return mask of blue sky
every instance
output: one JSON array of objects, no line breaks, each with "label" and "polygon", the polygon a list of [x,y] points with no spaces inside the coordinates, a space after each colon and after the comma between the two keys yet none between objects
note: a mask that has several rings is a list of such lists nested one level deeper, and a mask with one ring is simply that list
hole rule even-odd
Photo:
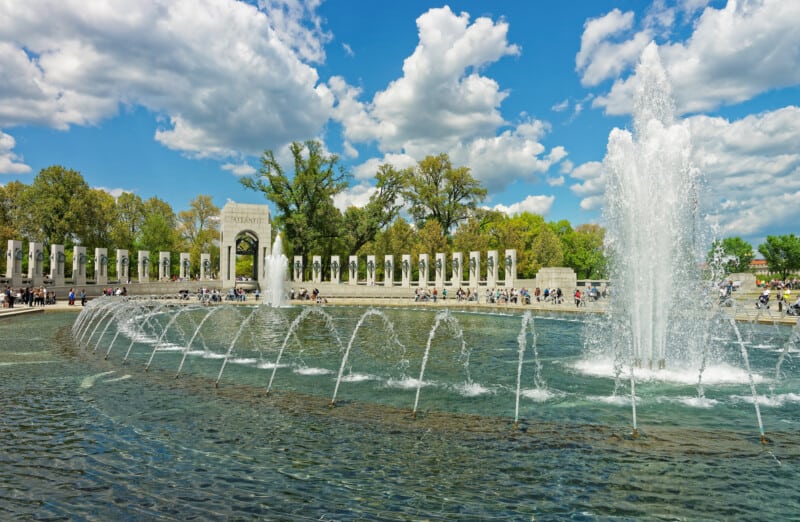
[{"label": "blue sky", "polygon": [[602,221],[603,158],[612,128],[630,128],[635,66],[644,47],[653,40],[672,84],[677,111],[692,135],[692,160],[705,178],[703,206],[721,236],[740,235],[757,245],[768,234],[797,233],[800,214],[800,107],[800,2],[681,0],[677,1],[495,2],[482,1],[422,2],[263,0],[249,3],[226,0],[117,1],[33,0],[0,4],[0,181],[20,180],[29,184],[39,170],[55,163],[80,171],[90,186],[163,198],[180,211],[198,194],[211,194],[219,207],[227,201],[265,203],[262,194],[243,190],[236,178],[256,171],[260,152],[270,148],[286,161],[289,141],[319,138],[353,174],[351,189],[336,200],[339,207],[366,202],[377,165],[386,161],[405,168],[428,154],[447,152],[457,165],[467,165],[490,191],[485,206],[511,213],[527,210],[544,214],[548,220],[568,219],[574,224]]}]

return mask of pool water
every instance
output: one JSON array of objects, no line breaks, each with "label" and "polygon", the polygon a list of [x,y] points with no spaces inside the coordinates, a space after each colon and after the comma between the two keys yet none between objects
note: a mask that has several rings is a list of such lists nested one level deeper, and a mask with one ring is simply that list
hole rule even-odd
[{"label": "pool water", "polygon": [[[300,310],[260,311],[240,307],[215,313],[221,320],[195,342],[177,380],[175,376],[183,354],[177,347],[190,338],[206,311],[184,312],[161,337],[170,315],[165,309],[145,327],[125,330],[122,323],[104,331],[105,322],[77,343],[71,334],[75,313],[50,313],[0,320],[0,380],[0,519],[348,520],[749,519],[782,520],[799,518],[800,409],[798,368],[790,355],[782,365],[782,379],[774,379],[775,361],[791,330],[769,327],[761,335],[771,341],[750,350],[769,445],[761,446],[747,383],[723,381],[705,386],[706,403],[691,402],[695,384],[649,381],[637,388],[641,439],[630,438],[630,401],[614,395],[615,377],[594,374],[583,366],[581,322],[561,317],[535,317],[536,344],[544,389],[534,387],[532,349],[526,348],[518,430],[513,429],[520,315],[453,313],[465,344],[447,326],[432,341],[416,416],[412,415],[420,368],[435,314],[396,309],[367,319],[350,345],[362,308],[330,308],[334,331],[317,315],[298,325],[297,336],[287,342],[269,394],[265,392],[288,328]],[[329,407],[345,348],[351,347],[334,409]],[[229,363],[215,388],[222,357],[231,349]],[[247,329],[237,328],[253,312]],[[143,368],[157,346],[149,371]]]}]

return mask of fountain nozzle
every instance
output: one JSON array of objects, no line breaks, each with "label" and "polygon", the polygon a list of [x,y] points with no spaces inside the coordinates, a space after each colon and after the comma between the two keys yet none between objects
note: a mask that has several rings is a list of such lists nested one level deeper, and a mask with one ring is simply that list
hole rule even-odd
[{"label": "fountain nozzle", "polygon": [[768,443],[768,441],[765,434],[762,433],[761,436],[761,441],[762,445],[767,445]]},{"label": "fountain nozzle", "polygon": [[631,436],[634,439],[638,439],[640,435],[639,434],[638,428],[633,428],[633,430]]},{"label": "fountain nozzle", "polygon": [[516,421],[515,419],[513,426],[513,427],[516,432],[519,428],[519,421]]}]

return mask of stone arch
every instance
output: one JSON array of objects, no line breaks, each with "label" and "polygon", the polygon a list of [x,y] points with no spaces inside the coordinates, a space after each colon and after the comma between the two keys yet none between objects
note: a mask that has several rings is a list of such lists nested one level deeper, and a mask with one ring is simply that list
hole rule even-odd
[{"label": "stone arch", "polygon": [[236,286],[236,256],[242,254],[253,255],[253,279],[263,291],[267,282],[264,272],[264,259],[270,254],[271,246],[271,229],[269,209],[267,205],[243,204],[228,201],[222,209],[220,217],[220,276],[224,288],[230,288]]}]

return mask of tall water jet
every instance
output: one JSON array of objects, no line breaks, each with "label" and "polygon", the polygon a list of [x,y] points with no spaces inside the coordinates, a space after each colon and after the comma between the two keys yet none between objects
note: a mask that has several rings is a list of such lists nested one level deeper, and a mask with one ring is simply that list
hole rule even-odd
[{"label": "tall water jet", "polygon": [[698,351],[693,342],[701,316],[699,293],[703,291],[700,269],[704,236],[701,232],[698,204],[699,172],[690,162],[691,146],[689,130],[683,123],[675,121],[675,109],[669,82],[660,61],[657,46],[652,42],[643,52],[635,74],[634,132],[614,128],[610,134],[607,153],[604,163],[605,187],[604,217],[607,223],[606,246],[611,263],[612,296],[610,314],[614,321],[624,325],[615,329],[614,335],[627,337],[618,345],[629,351],[626,355],[633,367],[665,368],[666,364],[693,367]]},{"label": "tall water jet", "polygon": [[288,266],[288,259],[283,253],[282,240],[280,234],[278,234],[273,244],[270,255],[266,256],[264,261],[265,263],[266,278],[268,285],[265,290],[263,300],[265,304],[274,307],[286,306],[286,301],[285,283]]}]

